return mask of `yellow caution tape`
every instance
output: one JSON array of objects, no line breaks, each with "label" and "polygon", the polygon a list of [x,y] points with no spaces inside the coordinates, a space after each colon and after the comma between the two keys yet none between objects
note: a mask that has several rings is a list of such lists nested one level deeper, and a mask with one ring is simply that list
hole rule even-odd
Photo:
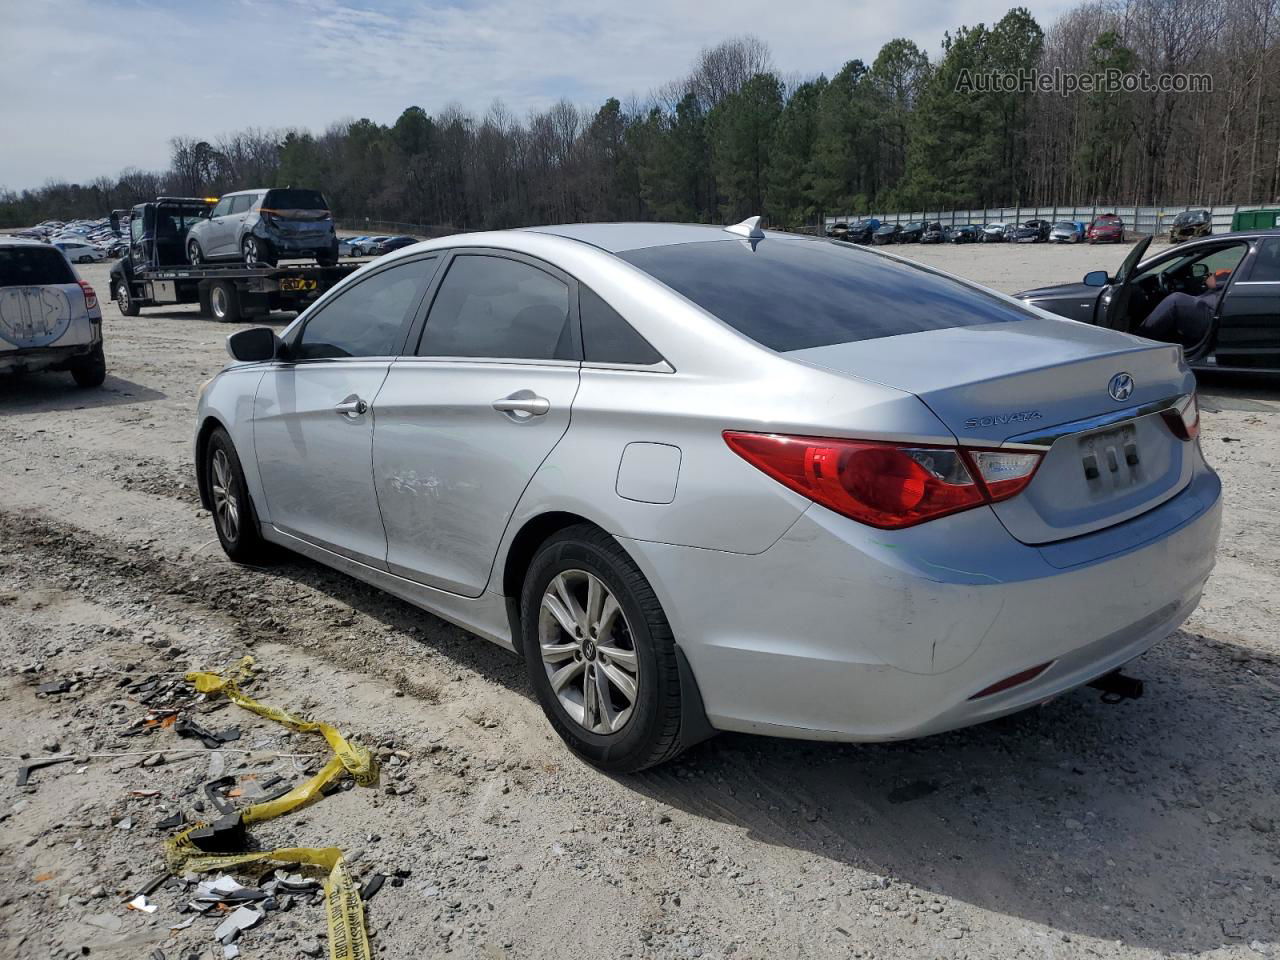
[{"label": "yellow caution tape", "polygon": [[[266,852],[218,855],[205,853],[188,838],[190,833],[207,825],[199,822],[166,842],[166,860],[172,873],[227,870],[250,863],[270,862],[307,864],[329,870],[324,886],[331,960],[373,960],[366,934],[363,907],[358,889],[338,848],[282,848]],[[251,805],[240,812],[245,826],[279,816],[316,800],[327,786],[349,773],[360,786],[377,785],[378,767],[367,749],[344,738],[331,724],[301,720],[278,708],[259,703],[239,690],[239,683],[249,676],[254,658],[245,656],[236,666],[231,677],[209,672],[190,672],[185,677],[201,693],[224,696],[237,705],[296,730],[322,734],[335,754],[319,773],[278,798]]]}]

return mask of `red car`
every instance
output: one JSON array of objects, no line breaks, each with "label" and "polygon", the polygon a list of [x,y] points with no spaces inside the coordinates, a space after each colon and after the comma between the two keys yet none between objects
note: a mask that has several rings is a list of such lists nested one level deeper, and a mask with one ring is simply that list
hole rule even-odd
[{"label": "red car", "polygon": [[1089,243],[1104,242],[1124,242],[1124,222],[1120,217],[1114,214],[1104,214],[1096,217],[1086,230],[1086,238]]}]

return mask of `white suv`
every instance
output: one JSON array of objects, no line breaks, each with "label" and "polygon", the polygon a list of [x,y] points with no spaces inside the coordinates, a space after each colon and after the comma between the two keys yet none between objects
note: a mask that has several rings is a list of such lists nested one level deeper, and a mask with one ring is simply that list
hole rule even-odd
[{"label": "white suv", "polygon": [[105,379],[105,369],[102,336],[102,314],[93,287],[79,278],[63,254],[52,246],[28,240],[0,237],[0,374],[58,370],[69,371],[80,387],[98,387]]}]

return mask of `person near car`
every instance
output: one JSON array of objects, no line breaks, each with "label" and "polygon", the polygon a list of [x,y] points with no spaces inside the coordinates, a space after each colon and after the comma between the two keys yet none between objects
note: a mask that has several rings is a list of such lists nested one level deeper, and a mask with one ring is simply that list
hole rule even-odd
[{"label": "person near car", "polygon": [[1204,339],[1211,327],[1216,303],[1232,272],[1227,269],[1208,274],[1205,278],[1205,289],[1198,296],[1176,291],[1168,294],[1139,325],[1138,334],[1156,341],[1181,343],[1191,347]]}]

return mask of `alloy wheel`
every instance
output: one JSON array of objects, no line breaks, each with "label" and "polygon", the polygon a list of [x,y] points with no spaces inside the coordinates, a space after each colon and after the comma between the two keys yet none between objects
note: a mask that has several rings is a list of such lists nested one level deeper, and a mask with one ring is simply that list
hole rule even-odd
[{"label": "alloy wheel", "polygon": [[212,478],[211,488],[215,519],[219,529],[225,539],[234,542],[239,535],[239,507],[238,498],[235,492],[232,467],[224,450],[216,449],[212,458]]},{"label": "alloy wheel", "polygon": [[259,254],[257,242],[253,237],[247,237],[244,242],[244,259],[247,264],[256,264],[259,260]]},{"label": "alloy wheel", "polygon": [[556,574],[547,586],[541,601],[538,628],[540,652],[550,685],[564,711],[585,730],[597,734],[616,734],[631,720],[639,690],[639,663],[630,627],[616,597],[598,576],[583,570],[571,569]]}]

